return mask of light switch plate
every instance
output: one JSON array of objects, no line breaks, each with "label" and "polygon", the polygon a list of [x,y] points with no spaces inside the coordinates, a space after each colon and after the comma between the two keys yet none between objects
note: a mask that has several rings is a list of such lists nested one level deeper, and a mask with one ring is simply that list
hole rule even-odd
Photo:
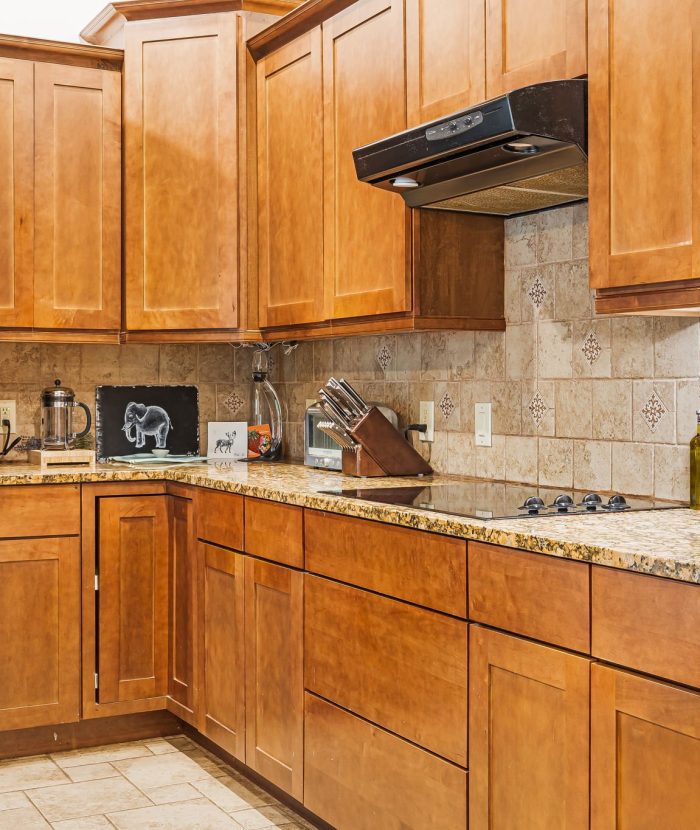
[{"label": "light switch plate", "polygon": [[[2,421],[6,419],[10,421],[10,433],[16,433],[17,425],[16,402],[15,400],[0,400],[0,427],[2,427]],[[0,435],[4,435],[4,427],[0,431]]]},{"label": "light switch plate", "polygon": [[419,433],[420,441],[425,442],[434,442],[434,401],[420,401],[419,419],[419,423],[426,424],[428,430],[424,433]]},{"label": "light switch plate", "polygon": [[475,403],[475,446],[492,447],[492,408],[491,403]]}]

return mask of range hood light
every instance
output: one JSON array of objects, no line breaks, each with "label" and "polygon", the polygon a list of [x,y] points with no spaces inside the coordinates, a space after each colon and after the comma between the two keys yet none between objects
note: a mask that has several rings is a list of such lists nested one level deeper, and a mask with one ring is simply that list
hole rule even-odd
[{"label": "range hood light", "polygon": [[518,154],[529,155],[538,153],[540,148],[530,143],[520,142],[512,142],[503,145],[503,149],[509,152]]},{"label": "range hood light", "polygon": [[392,187],[399,189],[407,189],[416,188],[420,186],[418,182],[414,179],[409,177],[397,177],[391,181]]}]

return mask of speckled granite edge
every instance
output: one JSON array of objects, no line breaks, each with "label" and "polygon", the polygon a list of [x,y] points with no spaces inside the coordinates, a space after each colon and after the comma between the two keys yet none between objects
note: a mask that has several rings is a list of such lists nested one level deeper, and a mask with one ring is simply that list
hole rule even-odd
[{"label": "speckled granite edge", "polygon": [[[102,465],[86,468],[63,468],[44,471],[31,466],[0,465],[0,485],[71,484],[162,480],[204,487],[372,520],[472,540],[496,544],[562,558],[591,563],[700,584],[700,512],[683,509],[669,511],[598,516],[481,521],[404,507],[385,505],[322,494],[319,490],[357,486],[357,480],[292,464],[240,464],[228,463],[185,467],[163,464],[148,469]],[[363,487],[395,485],[426,484],[425,480],[405,480],[376,479],[362,482]],[[435,484],[454,482],[454,478],[437,476],[430,483]]]}]

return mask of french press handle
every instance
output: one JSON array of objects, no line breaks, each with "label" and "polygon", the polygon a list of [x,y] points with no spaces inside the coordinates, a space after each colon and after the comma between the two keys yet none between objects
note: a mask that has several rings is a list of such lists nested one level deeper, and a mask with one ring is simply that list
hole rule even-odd
[{"label": "french press handle", "polygon": [[92,416],[89,407],[85,403],[79,402],[75,402],[72,406],[81,408],[84,410],[86,417],[86,426],[81,432],[72,434],[71,440],[76,440],[82,438],[88,434],[91,428],[92,422]]}]

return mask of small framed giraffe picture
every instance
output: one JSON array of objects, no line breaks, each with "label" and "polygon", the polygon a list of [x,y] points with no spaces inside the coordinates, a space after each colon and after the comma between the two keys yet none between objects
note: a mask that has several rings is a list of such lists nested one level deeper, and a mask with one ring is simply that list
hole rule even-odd
[{"label": "small framed giraffe picture", "polygon": [[247,457],[248,449],[248,437],[247,422],[208,422],[208,450],[207,455],[209,459],[235,460]]}]

